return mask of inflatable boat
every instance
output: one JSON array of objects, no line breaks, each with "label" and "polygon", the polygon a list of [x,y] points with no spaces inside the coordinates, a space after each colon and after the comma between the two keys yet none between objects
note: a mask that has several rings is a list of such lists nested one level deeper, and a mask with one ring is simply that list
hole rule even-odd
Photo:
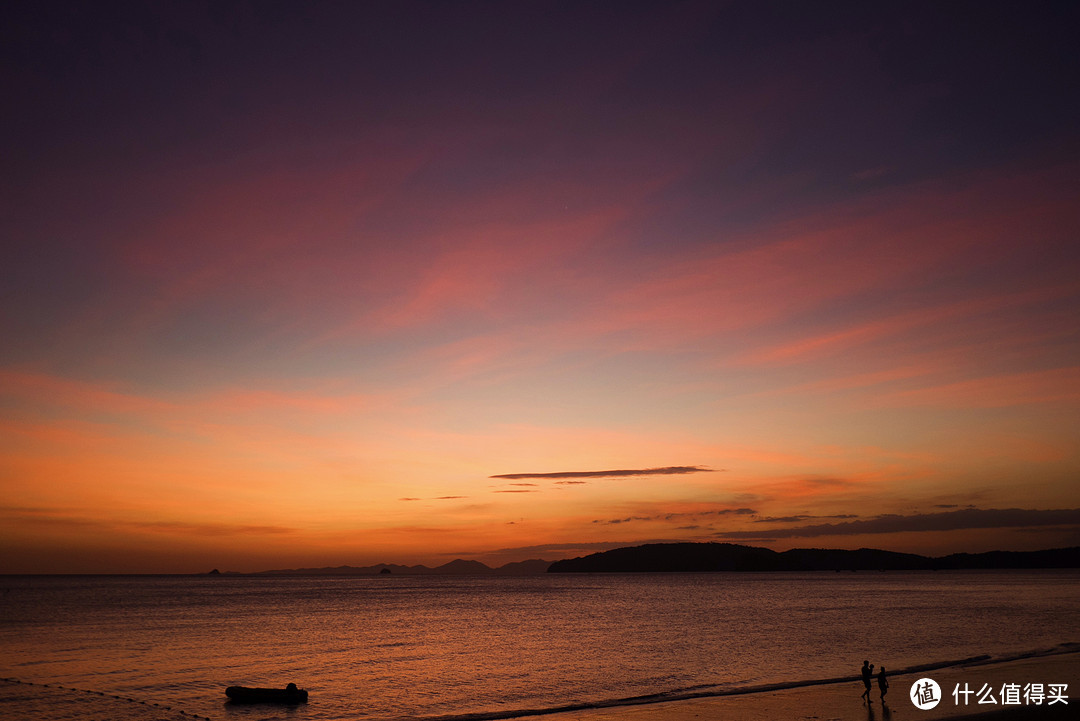
[{"label": "inflatable boat", "polygon": [[230,686],[224,691],[233,703],[263,703],[294,704],[305,703],[309,699],[307,690],[299,689],[293,684],[289,684],[285,689],[270,688],[261,688],[237,686]]}]

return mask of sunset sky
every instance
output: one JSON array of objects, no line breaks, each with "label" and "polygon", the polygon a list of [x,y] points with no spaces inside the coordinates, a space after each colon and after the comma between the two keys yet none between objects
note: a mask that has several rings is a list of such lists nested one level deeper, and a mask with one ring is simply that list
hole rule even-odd
[{"label": "sunset sky", "polygon": [[725,541],[772,547],[873,547],[930,554],[1080,545],[1080,106],[1076,3],[608,2],[183,2],[34,4],[7,5],[0,28],[3,194],[0,234],[0,572],[191,572],[322,566],[563,558],[646,541]]}]

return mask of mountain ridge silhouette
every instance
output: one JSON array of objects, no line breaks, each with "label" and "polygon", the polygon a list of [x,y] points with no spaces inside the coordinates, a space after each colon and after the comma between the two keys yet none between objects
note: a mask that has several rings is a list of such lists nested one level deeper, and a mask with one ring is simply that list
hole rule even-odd
[{"label": "mountain ridge silhouette", "polygon": [[839,549],[802,548],[779,552],[767,548],[725,543],[656,543],[613,549],[576,558],[557,561],[548,566],[548,573],[595,572],[674,572],[809,571],[1013,569],[1055,568],[1080,568],[1080,547],[1073,547],[1032,551],[993,551],[981,553],[956,553],[940,557],[932,557],[868,548],[851,550]]}]

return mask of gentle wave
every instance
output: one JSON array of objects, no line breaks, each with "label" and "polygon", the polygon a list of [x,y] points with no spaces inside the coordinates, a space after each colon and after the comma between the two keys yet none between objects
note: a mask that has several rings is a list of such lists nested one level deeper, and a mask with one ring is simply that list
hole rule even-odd
[{"label": "gentle wave", "polygon": [[[59,684],[38,683],[12,678],[0,678],[0,689],[4,689],[2,701],[6,716],[56,720],[81,719],[94,714],[120,721],[162,721],[164,716],[205,721],[212,721],[206,717],[167,705],[104,692],[70,687]],[[16,689],[20,690],[18,694],[12,692]]]},{"label": "gentle wave", "polygon": [[[587,702],[574,703],[540,708],[527,708],[499,711],[416,717],[408,717],[414,721],[491,721],[615,707],[653,704],[696,699],[722,697],[762,693],[831,684],[856,682],[862,679],[860,674],[846,676],[745,686],[730,686],[723,688],[713,685],[704,685],[644,695]],[[967,658],[913,665],[891,672],[890,677],[962,666],[980,665],[1071,653],[1080,653],[1080,642],[1065,642],[1056,646],[996,656],[984,654]]]}]

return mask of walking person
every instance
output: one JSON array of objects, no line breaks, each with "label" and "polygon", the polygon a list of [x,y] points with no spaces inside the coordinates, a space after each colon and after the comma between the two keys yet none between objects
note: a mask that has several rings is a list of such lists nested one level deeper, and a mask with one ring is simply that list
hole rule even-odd
[{"label": "walking person", "polygon": [[882,704],[884,704],[884,699],[889,687],[888,681],[886,677],[886,670],[884,666],[881,666],[877,679]]},{"label": "walking person", "polygon": [[864,660],[863,666],[861,670],[865,690],[861,696],[866,702],[871,703],[870,694],[872,686],[873,670],[873,666],[868,660]]}]

